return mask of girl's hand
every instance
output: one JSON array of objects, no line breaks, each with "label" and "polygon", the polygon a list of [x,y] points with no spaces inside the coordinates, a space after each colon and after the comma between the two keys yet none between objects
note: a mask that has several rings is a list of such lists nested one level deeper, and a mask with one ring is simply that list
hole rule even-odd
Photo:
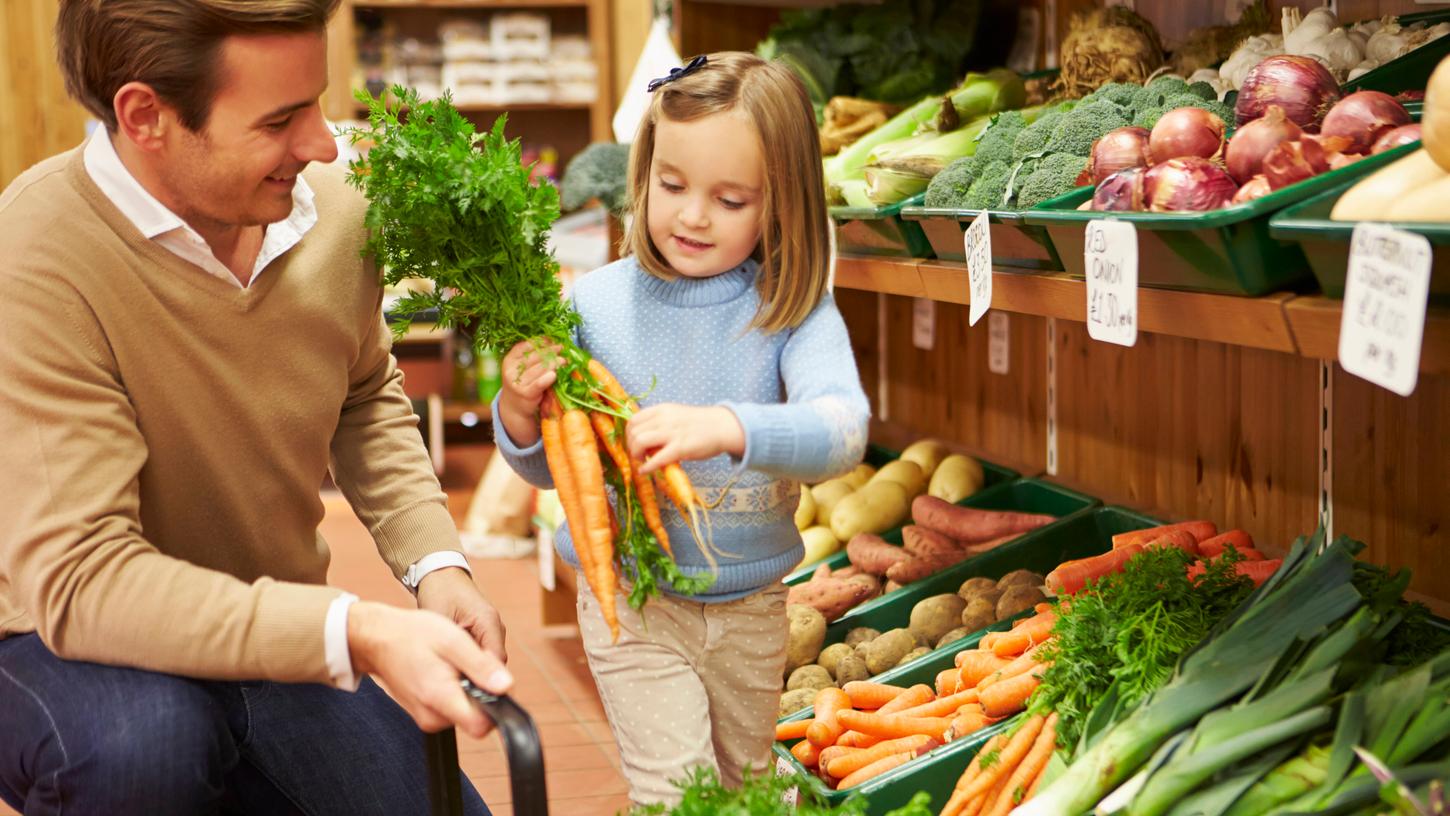
[{"label": "girl's hand", "polygon": [[499,414],[510,439],[520,448],[529,447],[540,438],[537,417],[539,405],[547,391],[556,381],[556,369],[564,362],[559,353],[562,347],[551,341],[521,341],[507,353],[501,363],[502,386],[499,398]]},{"label": "girl's hand", "polygon": [[745,444],[744,430],[733,412],[721,406],[692,406],[677,404],[662,404],[642,409],[629,420],[626,426],[626,442],[632,457],[644,460],[641,470],[645,474],[679,461],[708,459],[723,453],[739,456],[743,455]]}]

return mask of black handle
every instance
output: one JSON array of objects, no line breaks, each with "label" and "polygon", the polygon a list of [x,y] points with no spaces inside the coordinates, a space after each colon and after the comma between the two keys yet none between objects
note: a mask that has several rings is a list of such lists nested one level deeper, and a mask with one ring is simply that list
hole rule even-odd
[{"label": "black handle", "polygon": [[[510,772],[513,812],[519,816],[547,816],[548,806],[542,747],[536,727],[530,715],[510,697],[493,695],[478,688],[465,678],[460,682],[466,694],[494,723],[503,741]],[[426,735],[425,746],[429,776],[429,792],[433,816],[462,816],[462,802],[460,775],[455,735],[452,728],[439,733]]]}]

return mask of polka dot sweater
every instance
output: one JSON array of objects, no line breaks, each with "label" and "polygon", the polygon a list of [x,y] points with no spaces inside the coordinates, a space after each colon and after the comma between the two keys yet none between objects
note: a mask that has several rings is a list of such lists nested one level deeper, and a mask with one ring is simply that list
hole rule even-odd
[{"label": "polka dot sweater", "polygon": [[[830,295],[824,298],[798,328],[769,334],[748,327],[760,302],[754,284],[757,267],[753,261],[711,278],[663,281],[648,274],[630,257],[583,276],[575,285],[572,299],[583,320],[576,342],[607,365],[630,393],[646,395],[645,404],[723,405],[734,412],[746,434],[746,448],[740,460],[724,455],[705,461],[682,463],[697,489],[710,502],[726,492],[711,516],[714,544],[720,552],[718,577],[703,602],[737,599],[781,579],[803,556],[802,540],[792,520],[802,481],[814,481],[846,471],[862,458],[870,410],[860,384],[845,325]],[[537,487],[552,488],[541,442],[521,450],[508,439],[494,404],[494,427],[500,452],[516,471]],[[680,515],[669,507],[664,516],[677,561],[689,572],[707,569],[706,556],[694,545]],[[568,564],[579,566],[566,525],[556,535],[557,550]]]}]

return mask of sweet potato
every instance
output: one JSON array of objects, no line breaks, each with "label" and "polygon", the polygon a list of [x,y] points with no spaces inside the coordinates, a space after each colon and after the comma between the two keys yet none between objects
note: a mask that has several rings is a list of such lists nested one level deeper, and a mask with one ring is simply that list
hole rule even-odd
[{"label": "sweet potato", "polygon": [[847,545],[848,558],[851,564],[870,574],[884,576],[893,565],[909,559],[912,555],[901,548],[886,542],[876,535],[863,533],[852,538]]},{"label": "sweet potato", "polygon": [[813,578],[812,580],[792,586],[788,589],[787,604],[801,604],[816,608],[828,622],[837,619],[850,610],[872,596],[873,592],[870,585],[855,581],[835,578]]},{"label": "sweet potato", "polygon": [[906,560],[891,566],[886,573],[888,579],[902,584],[906,584],[929,577],[971,556],[965,550],[926,556],[912,556]]},{"label": "sweet potato", "polygon": [[906,551],[915,555],[926,556],[944,553],[953,553],[963,550],[962,545],[950,538],[935,531],[916,525],[909,525],[902,528],[903,547]]},{"label": "sweet potato", "polygon": [[916,524],[927,527],[951,538],[966,542],[982,542],[1038,528],[1055,520],[1051,515],[984,510],[955,505],[929,495],[922,495],[912,501],[912,517]]}]

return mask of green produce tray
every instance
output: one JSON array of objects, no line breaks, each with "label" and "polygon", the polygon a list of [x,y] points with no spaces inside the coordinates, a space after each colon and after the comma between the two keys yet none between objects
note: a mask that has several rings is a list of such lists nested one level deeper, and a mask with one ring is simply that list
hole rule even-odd
[{"label": "green produce tray", "polygon": [[907,206],[920,205],[924,200],[924,193],[892,205],[874,208],[844,207],[830,207],[829,214],[837,225],[837,250],[842,253],[894,257],[932,258],[932,249],[919,223],[905,221],[901,216],[902,209]]},{"label": "green produce tray", "polygon": [[1036,479],[1018,479],[983,491],[958,504],[980,509],[1043,513],[1057,516],[1058,520],[1021,536],[1013,541],[959,563],[935,575],[865,602],[828,625],[825,646],[843,641],[849,629],[863,626],[884,631],[906,626],[913,606],[919,601],[932,595],[955,591],[966,578],[983,575],[996,579],[1016,569],[1030,569],[1044,574],[1065,559],[1079,557],[1073,549],[1040,542],[1051,539],[1047,534],[1070,519],[1099,505],[1099,500],[1073,490]]},{"label": "green produce tray", "polygon": [[[1278,240],[1298,242],[1322,290],[1330,298],[1343,299],[1351,236],[1356,222],[1331,220],[1330,214],[1337,201],[1354,184],[1350,182],[1294,205],[1273,216],[1270,222],[1270,234]],[[1450,224],[1401,222],[1387,224],[1395,228],[1423,235],[1430,241],[1433,251],[1429,298],[1436,305],[1450,305]]]},{"label": "green produce tray", "polygon": [[1362,159],[1349,166],[1310,178],[1248,203],[1202,213],[1104,212],[1081,211],[1076,208],[1091,197],[1094,188],[1087,186],[1043,203],[1026,214],[1028,223],[1045,226],[1068,274],[1084,278],[1084,233],[1087,222],[1104,218],[1133,222],[1138,232],[1138,273],[1140,286],[1254,296],[1296,284],[1308,276],[1309,267],[1299,245],[1274,239],[1269,232],[1269,216],[1276,211],[1351,180],[1357,179],[1417,149],[1417,145],[1404,145],[1396,149]]},{"label": "green produce tray", "polygon": [[[1393,95],[1405,90],[1423,90],[1433,70],[1450,51],[1450,37],[1440,37],[1355,79],[1343,83],[1342,88],[1345,94],[1360,90],[1377,90]],[[1432,25],[1450,19],[1450,11],[1438,10],[1399,16],[1398,22],[1403,25],[1418,22],[1426,22]]]},{"label": "green produce tray", "polygon": [[[1044,227],[1028,225],[1022,211],[988,210],[993,266],[1042,271],[1061,271],[1062,265]],[[912,206],[903,208],[901,216],[906,221],[919,223],[938,259],[965,263],[963,235],[978,211],[932,208]]]},{"label": "green produce tray", "polygon": [[[983,489],[958,503],[964,505],[997,486],[1018,479],[1020,475],[1017,471],[982,459],[977,458],[983,469]],[[801,567],[786,575],[782,580],[786,583],[792,585],[806,581],[814,571],[823,564],[829,564],[833,570],[848,566],[849,562],[844,547],[839,551],[826,558]],[[899,525],[881,536],[889,542],[900,545],[902,543]],[[872,461],[868,452],[867,462],[877,467],[892,459],[898,458],[899,454],[892,454],[889,459],[879,462]]]}]

